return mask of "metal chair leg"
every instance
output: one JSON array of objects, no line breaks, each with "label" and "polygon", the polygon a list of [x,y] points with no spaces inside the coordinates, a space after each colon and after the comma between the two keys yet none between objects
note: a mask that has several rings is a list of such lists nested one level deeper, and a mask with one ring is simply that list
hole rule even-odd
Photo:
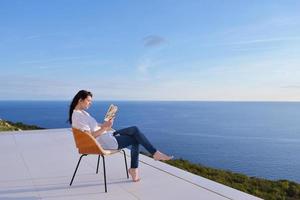
[{"label": "metal chair leg", "polygon": [[[107,187],[106,176],[106,172],[105,159],[103,155],[101,155],[102,157],[103,162],[104,178],[105,191],[107,194]],[[87,154],[82,154],[80,157],[75,170],[72,178],[70,183],[70,187],[72,184],[78,169],[80,163],[83,156],[87,156]],[[122,150],[124,155],[125,164],[127,177],[128,179],[129,177],[127,163],[126,154],[124,150]],[[96,173],[98,173],[100,158],[100,154],[98,157],[97,168]]]},{"label": "metal chair leg", "polygon": [[105,163],[105,159],[103,155],[101,155],[102,157],[103,163],[104,177],[105,191],[106,192],[107,192],[107,188],[106,179],[106,172]]},{"label": "metal chair leg", "polygon": [[100,155],[98,155],[98,160],[97,165],[96,174],[98,174],[99,164],[100,159]]},{"label": "metal chair leg", "polygon": [[82,157],[87,155],[88,154],[84,154],[82,155],[81,155],[78,162],[74,173],[70,183],[70,187],[72,184],[77,171],[82,158]]},{"label": "metal chair leg", "polygon": [[126,157],[125,150],[122,150],[124,155],[125,165],[127,178],[129,178],[128,170],[127,161]]}]

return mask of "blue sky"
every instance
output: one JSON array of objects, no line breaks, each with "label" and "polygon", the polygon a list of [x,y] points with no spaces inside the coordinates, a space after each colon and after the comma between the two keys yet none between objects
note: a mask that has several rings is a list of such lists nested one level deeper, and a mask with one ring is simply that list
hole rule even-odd
[{"label": "blue sky", "polygon": [[49,1],[20,1],[0,0],[0,100],[30,100],[70,100],[79,89],[86,89],[94,92],[94,100],[208,100],[243,101],[300,101],[300,1],[253,0],[249,1],[228,0],[186,1],[80,1],[53,0]]}]

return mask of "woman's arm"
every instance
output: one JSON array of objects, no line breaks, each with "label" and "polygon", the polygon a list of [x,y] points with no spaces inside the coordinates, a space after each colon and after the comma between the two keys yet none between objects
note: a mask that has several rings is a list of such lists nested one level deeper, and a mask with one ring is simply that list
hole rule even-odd
[{"label": "woman's arm", "polygon": [[95,138],[103,134],[105,131],[110,130],[113,124],[113,118],[112,120],[106,121],[101,125],[101,129],[98,130],[94,132],[91,132],[91,133]]},{"label": "woman's arm", "polygon": [[92,136],[95,138],[103,134],[106,130],[105,128],[101,127],[102,128],[94,132],[91,132]]}]

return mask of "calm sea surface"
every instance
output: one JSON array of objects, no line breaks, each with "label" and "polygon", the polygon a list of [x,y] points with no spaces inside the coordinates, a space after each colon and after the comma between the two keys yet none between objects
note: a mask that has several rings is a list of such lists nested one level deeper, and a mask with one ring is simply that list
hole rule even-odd
[{"label": "calm sea surface", "polygon": [[[119,106],[119,111],[114,125],[115,129],[136,125],[144,132],[157,148],[178,158],[184,158],[196,163],[200,163],[207,166],[239,172],[252,176],[262,177],[272,179],[288,179],[300,183],[300,103],[249,102],[144,102],[126,101],[108,102],[94,102],[92,107],[88,111],[100,122],[111,102]],[[20,121],[27,124],[33,124],[47,128],[58,128],[71,127],[66,122],[69,102],[59,101],[0,101],[0,118],[16,122]]]}]

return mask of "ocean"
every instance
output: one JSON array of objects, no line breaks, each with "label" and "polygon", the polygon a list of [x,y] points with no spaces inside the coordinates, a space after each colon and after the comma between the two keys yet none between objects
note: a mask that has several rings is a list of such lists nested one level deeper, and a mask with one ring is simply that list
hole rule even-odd
[{"label": "ocean", "polygon": [[[94,101],[92,107],[87,111],[100,122],[111,102],[119,106],[119,110],[114,125],[115,129],[136,125],[147,136],[158,149],[177,158],[183,158],[206,166],[238,172],[253,176],[275,180],[286,179],[300,183],[300,102],[239,102],[171,101]],[[19,121],[28,124],[32,124],[47,128],[66,128],[71,126],[67,123],[69,102],[65,101],[0,101],[0,118],[15,122]]]}]

